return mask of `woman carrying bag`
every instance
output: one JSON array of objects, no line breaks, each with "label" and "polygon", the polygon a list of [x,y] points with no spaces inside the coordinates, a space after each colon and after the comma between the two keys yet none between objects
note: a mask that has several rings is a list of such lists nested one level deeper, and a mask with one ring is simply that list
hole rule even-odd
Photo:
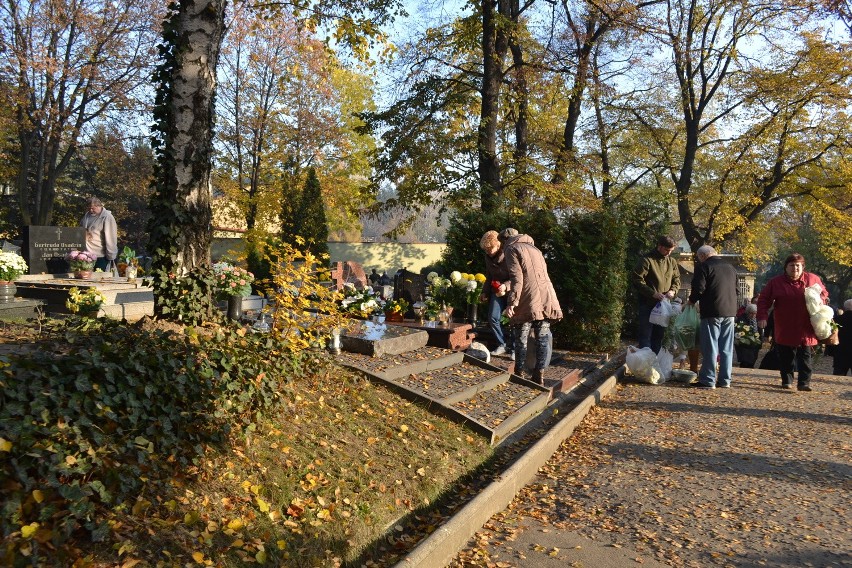
[{"label": "woman carrying bag", "polygon": [[816,284],[821,288],[821,297],[824,303],[828,300],[828,292],[818,276],[804,271],[805,259],[801,254],[793,253],[786,258],[784,264],[784,274],[771,279],[763,289],[758,299],[757,321],[760,329],[766,329],[769,309],[773,307],[775,350],[777,354],[781,378],[781,388],[792,389],[795,361],[798,374],[797,390],[802,391],[812,391],[810,384],[812,373],[811,361],[814,347],[818,343],[805,301],[805,289]]}]

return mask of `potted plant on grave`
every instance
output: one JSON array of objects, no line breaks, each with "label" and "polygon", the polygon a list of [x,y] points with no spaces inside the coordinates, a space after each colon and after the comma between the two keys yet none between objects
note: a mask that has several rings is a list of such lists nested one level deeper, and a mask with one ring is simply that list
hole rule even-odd
[{"label": "potted plant on grave", "polygon": [[72,314],[78,314],[82,317],[88,317],[92,318],[96,317],[99,310],[106,300],[105,296],[95,287],[89,287],[82,290],[79,287],[75,286],[70,289],[66,303],[66,307]]},{"label": "potted plant on grave", "polygon": [[20,255],[12,252],[0,252],[0,303],[5,303],[13,301],[16,291],[16,287],[13,281],[25,273],[28,269],[26,262]]},{"label": "potted plant on grave", "polygon": [[400,322],[404,321],[404,316],[410,306],[406,300],[399,298],[401,299],[391,299],[384,304],[383,310],[387,321],[392,322]]},{"label": "potted plant on grave", "polygon": [[81,251],[73,250],[65,255],[65,259],[69,263],[71,270],[76,278],[80,279],[91,278],[95,263],[97,259],[94,254],[86,251]]},{"label": "potted plant on grave", "polygon": [[138,260],[136,256],[135,251],[128,246],[124,246],[123,250],[119,255],[119,259],[118,268],[121,275],[127,277],[128,281],[131,282],[135,281],[138,271]]},{"label": "potted plant on grave", "polygon": [[238,320],[242,315],[242,299],[250,295],[251,291],[251,285],[254,280],[254,274],[242,268],[234,266],[226,262],[220,262],[213,265],[213,270],[217,286],[218,294],[226,298],[228,302],[228,307],[227,314],[229,319]]}]

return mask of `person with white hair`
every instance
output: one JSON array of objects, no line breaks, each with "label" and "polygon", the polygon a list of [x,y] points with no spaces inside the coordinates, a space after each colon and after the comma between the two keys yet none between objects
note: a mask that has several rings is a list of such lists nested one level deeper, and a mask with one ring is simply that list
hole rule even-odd
[{"label": "person with white hair", "polygon": [[852,299],[847,299],[843,305],[843,311],[839,310],[834,319],[840,326],[838,333],[839,341],[838,345],[834,346],[833,363],[833,375],[845,376],[852,371]]},{"label": "person with white hair", "polygon": [[[720,257],[715,249],[709,245],[703,245],[696,252],[696,257],[699,262],[695,270],[689,301],[689,305],[700,301],[699,345],[701,349],[702,361],[696,386],[701,389],[730,388],[731,384],[734,347],[734,327],[737,308],[737,277],[735,268]],[[716,366],[717,356],[719,361],[719,369],[717,374]]]}]

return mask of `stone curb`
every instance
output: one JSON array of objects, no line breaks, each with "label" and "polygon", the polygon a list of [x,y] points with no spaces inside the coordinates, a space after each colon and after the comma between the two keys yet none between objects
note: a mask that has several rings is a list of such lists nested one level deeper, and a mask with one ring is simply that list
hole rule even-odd
[{"label": "stone curb", "polygon": [[624,372],[623,364],[551,429],[495,481],[490,484],[478,495],[397,564],[394,568],[433,568],[447,566],[475,533],[495,514],[506,508],[520,490],[532,480],[539,470],[552,456],[564,440],[570,436],[592,407],[610,393]]}]

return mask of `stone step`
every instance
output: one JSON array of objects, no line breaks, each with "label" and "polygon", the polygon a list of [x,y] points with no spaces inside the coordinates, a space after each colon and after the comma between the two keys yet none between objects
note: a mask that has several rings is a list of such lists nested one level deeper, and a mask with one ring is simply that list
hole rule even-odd
[{"label": "stone step", "polygon": [[465,424],[495,444],[542,411],[552,397],[552,390],[511,375],[506,369],[491,365],[462,353],[428,346],[394,355],[374,357],[359,353],[341,353],[338,357],[340,364],[360,370],[373,380],[389,386],[408,399],[427,403],[429,410]]}]

